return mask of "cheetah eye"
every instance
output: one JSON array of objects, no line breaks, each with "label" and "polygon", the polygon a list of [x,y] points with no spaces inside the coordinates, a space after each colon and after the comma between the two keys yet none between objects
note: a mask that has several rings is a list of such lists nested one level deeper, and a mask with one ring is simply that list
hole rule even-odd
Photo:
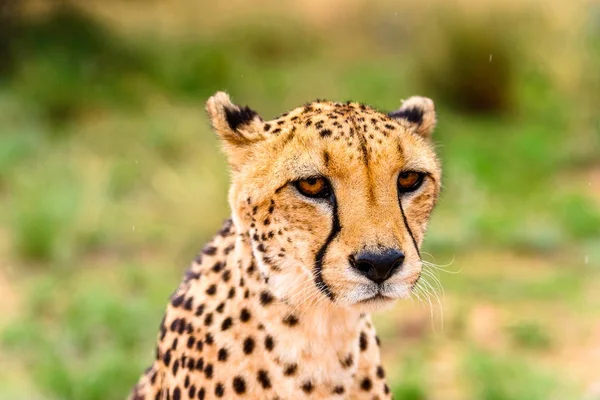
[{"label": "cheetah eye", "polygon": [[308,177],[310,178],[301,179],[293,183],[297,190],[303,195],[310,198],[328,198],[331,194],[331,188],[329,183],[327,179],[323,177]]},{"label": "cheetah eye", "polygon": [[420,172],[412,171],[404,171],[399,174],[398,181],[398,189],[399,193],[406,193],[411,192],[416,190],[420,187],[423,182],[424,174]]}]

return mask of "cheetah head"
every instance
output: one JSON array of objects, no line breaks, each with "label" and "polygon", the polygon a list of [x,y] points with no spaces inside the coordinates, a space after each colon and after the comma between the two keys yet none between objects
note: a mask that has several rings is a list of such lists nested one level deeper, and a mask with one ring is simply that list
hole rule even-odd
[{"label": "cheetah head", "polygon": [[430,215],[438,197],[441,183],[441,168],[430,139],[436,120],[433,101],[422,97],[411,97],[395,112],[386,115],[362,104],[316,101],[297,108],[273,120],[265,121],[253,110],[233,104],[227,94],[219,92],[207,101],[207,110],[214,129],[220,137],[232,171],[232,181],[229,197],[233,220],[238,230],[246,234],[261,273],[279,299],[295,304],[332,304],[368,311],[389,304],[395,299],[408,297],[421,275],[420,248]]}]

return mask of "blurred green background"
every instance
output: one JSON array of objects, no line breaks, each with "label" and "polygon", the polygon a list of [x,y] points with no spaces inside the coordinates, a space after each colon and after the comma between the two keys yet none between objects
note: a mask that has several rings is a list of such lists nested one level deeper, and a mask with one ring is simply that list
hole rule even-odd
[{"label": "blurred green background", "polygon": [[417,93],[431,97],[437,102],[439,126],[434,136],[445,167],[444,191],[425,244],[425,259],[442,266],[434,271],[443,285],[430,302],[402,302],[393,310],[376,316],[391,386],[397,400],[495,400],[600,399],[600,3],[592,1],[517,0],[387,1],[351,0],[230,1],[178,0],[32,1],[0,0],[0,399],[122,399],[153,357],[154,339],[167,299],[198,249],[228,215],[226,200],[229,174],[203,110],[203,103],[215,90],[227,90],[238,103],[250,105],[268,119],[314,98],[363,101],[385,111],[397,108],[401,99]]}]

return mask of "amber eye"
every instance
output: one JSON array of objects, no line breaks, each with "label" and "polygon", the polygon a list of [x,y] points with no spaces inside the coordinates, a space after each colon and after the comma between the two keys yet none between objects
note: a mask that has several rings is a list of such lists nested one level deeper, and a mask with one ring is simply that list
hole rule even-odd
[{"label": "amber eye", "polygon": [[423,173],[412,171],[406,171],[400,173],[398,179],[398,188],[399,192],[404,193],[410,192],[415,190],[419,188],[423,181],[424,175]]},{"label": "amber eye", "polygon": [[295,185],[298,191],[305,196],[312,198],[328,198],[331,194],[331,189],[329,183],[326,178],[322,177],[309,177],[311,178],[302,179],[295,182]]}]

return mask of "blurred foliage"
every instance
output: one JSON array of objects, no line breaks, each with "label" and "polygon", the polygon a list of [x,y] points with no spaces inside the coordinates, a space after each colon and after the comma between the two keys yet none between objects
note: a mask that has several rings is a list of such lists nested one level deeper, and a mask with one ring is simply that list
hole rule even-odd
[{"label": "blurred foliage", "polygon": [[485,400],[543,400],[551,398],[556,383],[552,378],[541,373],[532,365],[492,355],[482,351],[474,350],[467,361],[467,367],[472,378],[476,392],[474,398]]},{"label": "blurred foliage", "polygon": [[545,349],[549,348],[551,344],[551,340],[546,330],[542,327],[535,323],[528,322],[524,322],[509,327],[509,330],[515,344],[525,348],[536,349]]},{"label": "blurred foliage", "polygon": [[519,57],[518,49],[506,29],[507,25],[515,23],[514,16],[505,16],[499,15],[466,23],[464,19],[451,10],[447,10],[437,21],[441,44],[432,48],[425,47],[423,60],[417,66],[424,87],[436,97],[445,101],[459,110],[474,113],[504,113],[515,107],[514,87],[517,83],[517,61]]},{"label": "blurred foliage", "polygon": [[[429,323],[411,325],[412,336],[402,329],[405,311],[382,315],[384,355],[393,392],[398,400],[451,399],[437,391],[437,356],[453,358],[457,399],[506,400],[519,399],[580,398],[585,383],[573,384],[567,371],[537,372],[534,360],[571,354],[568,346],[583,346],[580,336],[565,344],[559,330],[582,326],[599,317],[595,301],[600,276],[595,249],[600,248],[600,219],[598,196],[600,161],[600,119],[597,114],[600,35],[597,13],[587,10],[581,41],[565,42],[565,33],[519,12],[494,11],[476,14],[463,5],[419,10],[394,4],[333,5],[335,20],[308,17],[274,4],[208,13],[215,19],[231,12],[233,23],[216,22],[193,35],[126,34],[89,10],[67,2],[33,18],[9,0],[0,0],[0,211],[0,284],[10,321],[0,324],[0,356],[16,366],[0,373],[0,398],[110,399],[123,397],[150,359],[160,315],[188,260],[227,215],[227,170],[202,110],[205,99],[216,90],[228,90],[240,103],[249,103],[267,118],[316,97],[366,102],[384,110],[398,107],[399,99],[417,93],[435,98],[440,124],[435,136],[445,169],[445,186],[422,254],[434,253],[440,262],[455,259],[454,266],[433,271],[463,271],[442,276],[450,309],[446,342],[432,335]],[[492,326],[511,346],[472,347],[480,341],[472,320],[481,302],[504,311],[510,317]],[[569,62],[574,77],[566,88],[551,66],[562,61],[543,52],[556,43],[583,46]],[[567,312],[555,313],[557,301]],[[317,11],[326,15],[328,8],[321,4]]]}]

